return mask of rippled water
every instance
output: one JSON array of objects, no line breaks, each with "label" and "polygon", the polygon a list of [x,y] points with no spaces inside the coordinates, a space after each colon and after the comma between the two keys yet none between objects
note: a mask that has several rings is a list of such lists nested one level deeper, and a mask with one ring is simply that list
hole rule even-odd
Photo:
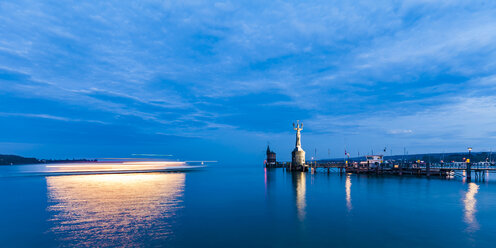
[{"label": "rippled water", "polygon": [[132,243],[159,241],[166,238],[172,234],[172,225],[167,220],[175,215],[177,208],[182,207],[182,199],[184,190],[185,174],[179,173],[168,173],[152,174],[143,173],[141,174],[119,174],[64,176],[55,176],[47,177],[48,198],[51,227],[50,232],[56,235],[58,239],[68,245],[80,244],[86,246],[108,246],[115,245],[122,246]]},{"label": "rippled water", "polygon": [[195,171],[168,173],[107,174],[103,175],[28,176],[18,172],[29,171],[33,167],[0,168],[0,194],[2,201],[0,208],[0,247],[144,247],[383,247],[494,247],[496,228],[496,182],[491,180],[466,182],[459,178],[449,180],[435,178],[358,176],[321,173],[288,173],[281,169],[268,170],[261,167],[215,166]]}]

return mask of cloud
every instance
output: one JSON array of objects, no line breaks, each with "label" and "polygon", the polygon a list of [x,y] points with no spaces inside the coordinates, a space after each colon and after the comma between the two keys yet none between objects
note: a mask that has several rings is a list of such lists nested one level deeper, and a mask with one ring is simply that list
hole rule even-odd
[{"label": "cloud", "polygon": [[[496,116],[493,114],[496,110],[496,97],[458,98],[456,103],[430,107],[418,112],[413,112],[395,113],[384,111],[379,111],[367,114],[356,116],[350,116],[338,118],[330,116],[321,116],[317,119],[309,120],[309,126],[314,128],[323,133],[330,133],[326,130],[338,130],[342,132],[342,135],[353,135],[367,139],[379,138],[390,141],[394,141],[396,136],[401,137],[398,141],[409,144],[422,143],[427,147],[431,145],[478,143],[482,146],[489,147],[496,139],[493,128],[496,124]],[[392,134],[395,137],[387,137]]]},{"label": "cloud", "polygon": [[[98,121],[115,125],[126,124],[150,134],[169,132],[180,136],[209,138],[214,134],[223,140],[221,129],[264,143],[268,133],[273,136],[287,134],[286,124],[297,118],[306,120],[308,132],[316,135],[331,134],[338,140],[360,133],[383,135],[393,143],[403,143],[405,137],[414,142],[422,139],[441,142],[433,137],[457,137],[464,142],[472,142],[472,137],[484,137],[493,123],[490,114],[494,97],[494,72],[496,68],[496,4],[485,1],[374,1],[318,1],[308,2],[286,1],[217,2],[213,1],[145,1],[133,3],[91,1],[82,3],[22,0],[0,3],[0,94],[21,100],[42,99],[38,103],[48,104],[43,111],[31,101],[25,101],[24,107],[0,105],[1,113],[14,112],[32,118],[43,118],[61,121]],[[375,141],[378,137],[370,134],[363,139]],[[464,115],[472,115],[471,119],[456,119]],[[469,126],[476,127],[474,131],[465,131]],[[478,109],[468,108],[476,104]]]},{"label": "cloud", "polygon": [[79,119],[75,119],[47,114],[42,114],[22,113],[10,113],[0,112],[0,116],[3,117],[18,117],[37,118],[53,120],[68,122],[86,122],[102,124],[109,124],[103,121],[95,120]]},{"label": "cloud", "polygon": [[395,135],[400,134],[410,134],[414,132],[410,129],[405,130],[403,129],[391,129],[393,130],[388,130],[387,133]]}]

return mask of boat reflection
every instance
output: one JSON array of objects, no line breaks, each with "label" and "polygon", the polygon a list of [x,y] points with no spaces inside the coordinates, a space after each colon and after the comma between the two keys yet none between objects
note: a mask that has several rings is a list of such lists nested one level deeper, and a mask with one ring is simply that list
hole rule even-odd
[{"label": "boat reflection", "polygon": [[476,184],[472,182],[468,184],[468,190],[465,195],[463,199],[464,207],[464,220],[468,226],[467,227],[466,231],[469,232],[474,232],[478,230],[479,229],[479,225],[477,221],[475,216],[476,210],[476,205],[477,201],[475,197],[478,192],[479,186]]},{"label": "boat reflection", "polygon": [[352,210],[351,195],[351,184],[352,186],[350,174],[347,174],[346,177],[345,185],[346,197],[346,204],[348,211],[350,211]]},{"label": "boat reflection", "polygon": [[53,213],[51,221],[53,225],[51,231],[65,244],[92,247],[123,246],[166,239],[172,234],[171,227],[171,221],[180,205],[184,190],[185,178],[185,173],[144,173],[140,174],[110,174],[88,175],[53,176],[47,177],[49,204],[48,210]]},{"label": "boat reflection", "polygon": [[108,162],[80,163],[46,165],[46,172],[56,174],[71,174],[94,173],[102,174],[106,173],[141,172],[167,171],[180,170],[199,167],[197,166],[187,166],[185,162],[165,161],[112,161]]},{"label": "boat reflection", "polygon": [[302,221],[305,219],[306,213],[306,174],[303,172],[293,172],[292,175],[293,183],[295,188],[296,198],[297,215],[299,220]]}]

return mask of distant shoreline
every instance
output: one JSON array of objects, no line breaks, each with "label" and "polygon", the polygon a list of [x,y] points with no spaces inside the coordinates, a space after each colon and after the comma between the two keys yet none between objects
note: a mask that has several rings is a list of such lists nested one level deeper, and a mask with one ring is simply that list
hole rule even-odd
[{"label": "distant shoreline", "polygon": [[1,155],[0,153],[0,166],[16,165],[37,164],[44,164],[61,163],[82,162],[99,162],[95,159],[41,159],[25,157],[20,156],[16,155]]},{"label": "distant shoreline", "polygon": [[[460,162],[465,161],[466,158],[469,158],[469,154],[466,152],[459,152],[437,153],[411,154],[396,155],[388,155],[384,153],[378,153],[384,155],[383,160],[406,161],[413,162],[419,160],[433,163],[457,161]],[[473,162],[486,162],[484,161],[492,162],[495,160],[495,156],[490,152],[472,152],[470,157]],[[338,162],[343,161],[346,157],[342,158],[317,159],[316,161],[323,162]],[[350,157],[347,159],[354,161],[364,161],[367,159],[364,157],[370,154],[364,154],[358,157]]]}]

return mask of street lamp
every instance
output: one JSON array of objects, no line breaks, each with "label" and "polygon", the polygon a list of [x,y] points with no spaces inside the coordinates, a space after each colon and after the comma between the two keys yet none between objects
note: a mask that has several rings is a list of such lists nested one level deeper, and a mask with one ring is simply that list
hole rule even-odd
[{"label": "street lamp", "polygon": [[469,179],[470,181],[471,177],[471,155],[472,147],[468,147],[469,157],[468,155],[467,171],[467,179]]},{"label": "street lamp", "polygon": [[469,157],[468,155],[469,163],[473,162],[472,161],[471,152],[472,151],[472,147],[468,147],[468,149],[469,155],[468,153]]}]

